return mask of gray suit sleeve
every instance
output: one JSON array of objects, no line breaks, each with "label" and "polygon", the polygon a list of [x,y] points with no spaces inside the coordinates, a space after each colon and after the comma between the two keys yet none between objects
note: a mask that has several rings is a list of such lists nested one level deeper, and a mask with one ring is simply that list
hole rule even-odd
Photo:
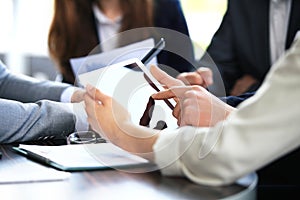
[{"label": "gray suit sleeve", "polygon": [[0,108],[1,112],[0,119],[0,143],[24,142],[37,140],[42,137],[50,136],[54,139],[61,139],[66,137],[67,135],[75,130],[75,117],[72,112],[65,104],[46,100],[39,101],[35,103],[22,103],[15,101],[3,99],[0,99]]},{"label": "gray suit sleeve", "polygon": [[0,60],[0,98],[8,99],[13,100],[24,102],[34,102],[39,100],[46,99],[56,101],[60,101],[61,94],[66,88],[71,85],[50,81],[39,81],[36,79],[27,76],[21,75],[15,75],[7,70],[4,64]]}]

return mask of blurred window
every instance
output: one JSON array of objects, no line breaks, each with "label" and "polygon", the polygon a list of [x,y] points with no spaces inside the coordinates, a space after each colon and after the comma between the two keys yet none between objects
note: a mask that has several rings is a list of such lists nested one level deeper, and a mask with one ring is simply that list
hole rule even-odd
[{"label": "blurred window", "polygon": [[[0,0],[0,24],[1,28],[0,35],[0,56],[7,65],[11,67],[13,71],[24,73],[28,71],[26,68],[26,57],[48,57],[47,42],[48,31],[53,14],[53,0]],[[222,18],[226,9],[227,4],[227,0],[181,0],[181,2],[188,25],[189,26],[190,34],[195,46],[196,57],[199,58],[203,49],[205,50],[210,42],[211,38],[219,26]]]},{"label": "blurred window", "polygon": [[212,37],[218,28],[220,24],[227,7],[227,0],[181,0],[182,7],[187,21],[191,37],[194,43],[196,55],[197,59],[202,55],[201,52],[206,49],[210,42]]}]

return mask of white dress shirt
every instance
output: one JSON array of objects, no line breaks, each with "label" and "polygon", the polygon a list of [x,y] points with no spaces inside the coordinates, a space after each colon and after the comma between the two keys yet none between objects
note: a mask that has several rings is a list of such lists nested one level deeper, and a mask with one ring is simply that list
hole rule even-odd
[{"label": "white dress shirt", "polygon": [[291,6],[292,0],[270,0],[270,20],[269,18],[270,24],[270,46],[271,64],[274,64],[279,57],[284,53],[286,44],[286,40],[289,22],[290,13],[291,11]]},{"label": "white dress shirt", "polygon": [[300,133],[299,129],[300,113],[299,98],[300,100],[300,39],[298,39],[284,57],[280,58],[271,69],[262,85],[253,97],[240,104],[237,110],[230,114],[227,120],[219,123],[213,128],[182,127],[174,131],[163,130],[154,146],[155,160],[163,174],[185,176],[196,183],[210,185],[218,185],[231,184],[241,177],[260,168],[278,158],[294,150],[300,146]]},{"label": "white dress shirt", "polygon": [[93,11],[96,19],[99,41],[101,41],[101,47],[103,52],[108,51],[109,51],[116,48],[118,43],[118,38],[114,36],[118,33],[121,26],[122,15],[118,17],[114,20],[109,19],[99,8],[95,3],[93,6]]},{"label": "white dress shirt", "polygon": [[88,122],[87,121],[87,115],[85,109],[84,103],[71,103],[71,98],[76,88],[71,86],[67,88],[66,88],[61,95],[60,101],[64,103],[66,103],[67,107],[74,113],[76,119],[74,120],[76,121],[75,126],[76,131],[83,131],[88,130],[89,126]]}]

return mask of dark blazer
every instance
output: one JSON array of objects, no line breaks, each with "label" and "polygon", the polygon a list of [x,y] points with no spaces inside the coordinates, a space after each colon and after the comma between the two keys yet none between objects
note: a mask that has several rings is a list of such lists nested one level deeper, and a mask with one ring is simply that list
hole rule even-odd
[{"label": "dark blazer", "polygon": [[[228,0],[228,7],[221,24],[219,28],[213,37],[207,51],[217,65],[223,79],[227,94],[230,90],[237,79],[246,74],[250,75],[257,79],[261,83],[263,80],[270,67],[270,60],[269,27],[269,0]],[[300,0],[293,0],[286,42],[286,50],[290,47],[296,33],[300,28]]]},{"label": "dark blazer", "polygon": [[53,101],[59,101],[62,93],[70,85],[52,82],[50,81],[38,81],[29,77],[16,75],[7,70],[6,66],[0,61],[0,131],[0,143],[6,143],[36,141],[44,141],[48,139],[55,140],[61,140],[65,141],[65,137],[70,133],[75,131],[74,112],[64,104]]},{"label": "dark blazer", "polygon": [[[166,49],[169,51],[162,51],[158,56],[158,63],[166,65],[180,72],[194,71],[195,70],[193,66],[194,62],[194,54],[192,42],[189,36],[188,28],[185,17],[183,13],[180,1],[176,0],[155,0],[154,23],[155,27],[163,28],[170,30],[160,32],[161,36],[165,38],[166,42]],[[172,31],[174,31],[174,36]]]},{"label": "dark blazer", "polygon": [[233,107],[236,107],[241,103],[247,99],[251,97],[256,93],[254,92],[250,92],[237,96],[231,96],[221,97],[220,99],[228,104]]}]

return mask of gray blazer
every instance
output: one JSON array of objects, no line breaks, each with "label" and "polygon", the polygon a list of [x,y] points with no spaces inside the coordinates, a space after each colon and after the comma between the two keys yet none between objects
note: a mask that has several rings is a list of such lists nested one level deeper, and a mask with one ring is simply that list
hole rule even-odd
[{"label": "gray blazer", "polygon": [[59,139],[74,131],[75,127],[75,119],[73,113],[64,104],[53,101],[60,101],[61,93],[70,85],[47,81],[38,81],[30,77],[11,74],[6,68],[4,64],[0,61],[0,111],[1,109],[0,118],[0,143],[22,142],[36,140],[50,136],[50,137]]}]

